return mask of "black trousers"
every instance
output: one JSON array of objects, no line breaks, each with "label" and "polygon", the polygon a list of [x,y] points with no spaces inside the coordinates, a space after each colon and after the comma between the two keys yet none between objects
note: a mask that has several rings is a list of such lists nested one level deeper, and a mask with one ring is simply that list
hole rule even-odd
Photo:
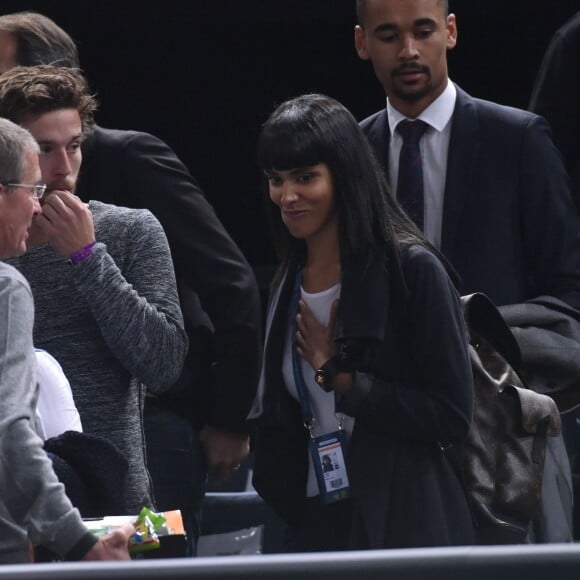
[{"label": "black trousers", "polygon": [[330,504],[324,504],[318,496],[306,499],[306,507],[302,521],[297,526],[289,527],[287,538],[287,552],[308,552],[341,551],[349,549],[349,542],[351,534],[353,515],[352,500],[344,500]]}]

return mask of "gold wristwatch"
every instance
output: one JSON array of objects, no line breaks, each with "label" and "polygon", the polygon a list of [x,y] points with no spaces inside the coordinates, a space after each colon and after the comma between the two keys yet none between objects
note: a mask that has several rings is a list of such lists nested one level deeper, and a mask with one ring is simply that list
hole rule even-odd
[{"label": "gold wristwatch", "polygon": [[338,363],[338,357],[332,357],[314,373],[314,381],[325,391],[330,393],[333,389],[331,382],[340,371]]}]

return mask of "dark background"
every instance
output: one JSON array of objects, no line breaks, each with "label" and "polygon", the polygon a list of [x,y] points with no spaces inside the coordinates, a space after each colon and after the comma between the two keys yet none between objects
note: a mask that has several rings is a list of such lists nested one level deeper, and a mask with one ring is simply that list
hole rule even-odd
[{"label": "dark background", "polygon": [[[368,63],[359,62],[353,47],[354,0],[164,0],[160,2],[129,0],[3,0],[0,4],[1,13],[31,9],[51,17],[78,42],[83,67],[101,104],[97,119],[102,126],[150,131],[169,143],[199,181],[220,218],[252,264],[259,267],[275,262],[263,216],[259,174],[254,161],[255,144],[260,125],[278,102],[305,92],[323,92],[343,102],[359,120],[384,106],[384,96]],[[452,0],[451,7],[457,17],[460,41],[450,57],[450,77],[473,95],[526,109],[535,75],[548,41],[556,29],[580,7],[580,0]],[[580,74],[580,66],[569,74]]]}]

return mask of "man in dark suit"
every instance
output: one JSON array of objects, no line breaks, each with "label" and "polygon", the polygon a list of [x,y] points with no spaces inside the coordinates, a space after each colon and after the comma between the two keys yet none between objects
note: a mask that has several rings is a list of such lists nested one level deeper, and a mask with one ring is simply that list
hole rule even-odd
[{"label": "man in dark suit", "polygon": [[550,137],[548,125],[542,118],[526,112],[473,98],[449,81],[446,54],[457,42],[456,16],[448,13],[447,0],[357,0],[359,24],[355,30],[356,49],[360,58],[370,60],[387,96],[387,107],[361,123],[391,183],[395,184],[402,139],[396,129],[400,121],[420,119],[429,125],[421,140],[424,181],[424,231],[428,239],[443,251],[462,278],[462,293],[485,292],[498,306],[517,304],[541,295],[554,296],[576,308],[580,308],[580,226],[571,199],[568,179],[560,156]]},{"label": "man in dark suit", "polygon": [[[112,130],[94,126],[82,143],[83,162],[77,188],[80,197],[129,207],[149,209],[161,222],[170,244],[190,348],[184,371],[178,384],[166,395],[146,399],[145,416],[149,464],[158,509],[181,508],[188,534],[197,536],[201,502],[205,486],[206,466],[218,482],[228,479],[246,458],[249,451],[248,429],[245,420],[254,397],[260,357],[260,298],[253,272],[239,249],[225,230],[191,174],[166,143],[151,135],[133,131]],[[0,16],[0,74],[17,65],[29,66],[48,63],[79,68],[77,46],[69,35],[48,18],[38,13],[23,12]]]},{"label": "man in dark suit", "polygon": [[[370,60],[387,96],[386,108],[361,122],[397,198],[399,156],[404,141],[397,125],[406,120],[428,124],[419,142],[423,187],[422,222],[426,237],[445,254],[461,278],[461,293],[484,292],[499,306],[522,351],[522,372],[537,390],[577,401],[580,384],[573,362],[580,357],[580,344],[552,327],[540,327],[546,311],[563,318],[562,329],[576,322],[580,305],[580,222],[572,200],[568,177],[561,157],[552,140],[547,122],[539,116],[472,97],[448,80],[447,51],[456,47],[457,27],[455,16],[449,13],[447,0],[357,0],[358,24],[355,29],[355,45],[360,59]],[[569,522],[558,521],[562,534],[552,536],[559,541],[569,540]],[[553,444],[561,466],[568,462],[560,440]],[[562,504],[571,505],[571,492],[564,492]],[[555,362],[554,351],[564,360],[560,366]]]}]

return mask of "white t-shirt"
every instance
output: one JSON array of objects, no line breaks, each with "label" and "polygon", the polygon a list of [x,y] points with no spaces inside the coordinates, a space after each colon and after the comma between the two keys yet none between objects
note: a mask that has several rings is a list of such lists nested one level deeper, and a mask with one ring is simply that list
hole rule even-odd
[{"label": "white t-shirt", "polygon": [[64,373],[62,368],[55,358],[45,351],[36,348],[36,356],[38,372],[39,394],[37,406],[37,418],[39,434],[44,440],[61,434],[69,430],[83,432],[80,416],[74,402],[70,384]]},{"label": "white t-shirt", "polygon": [[[315,419],[313,426],[313,433],[315,437],[337,431],[339,422],[335,413],[334,392],[326,393],[314,380],[314,370],[307,361],[301,359],[301,366],[312,413]],[[339,283],[321,292],[311,294],[305,292],[301,287],[301,298],[306,304],[320,323],[327,325],[329,321],[331,304],[340,297],[341,284]],[[291,328],[289,328],[287,336],[283,360],[283,377],[287,388],[292,397],[299,401],[299,397],[295,384],[292,366],[291,342],[290,338]],[[308,465],[309,463],[306,495],[310,497],[319,495],[319,491],[314,468],[309,450],[308,452]],[[344,416],[342,426],[350,440],[354,424],[354,417]]]}]

